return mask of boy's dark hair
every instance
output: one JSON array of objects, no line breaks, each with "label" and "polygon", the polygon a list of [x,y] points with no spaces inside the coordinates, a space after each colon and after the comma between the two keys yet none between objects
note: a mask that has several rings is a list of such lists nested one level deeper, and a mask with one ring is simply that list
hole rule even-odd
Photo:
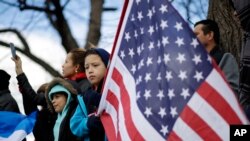
[{"label": "boy's dark hair", "polygon": [[85,59],[87,56],[95,54],[96,55],[100,56],[101,60],[102,60],[106,67],[108,66],[110,54],[105,50],[101,48],[89,48],[91,49],[87,49],[85,53],[84,59],[84,63],[85,63]]},{"label": "boy's dark hair", "polygon": [[220,41],[220,33],[218,25],[215,21],[208,19],[204,20],[202,20],[198,22],[195,23],[194,27],[195,27],[200,24],[205,25],[202,27],[202,31],[203,31],[205,35],[209,33],[210,32],[214,32],[214,39],[217,45],[219,45]]}]

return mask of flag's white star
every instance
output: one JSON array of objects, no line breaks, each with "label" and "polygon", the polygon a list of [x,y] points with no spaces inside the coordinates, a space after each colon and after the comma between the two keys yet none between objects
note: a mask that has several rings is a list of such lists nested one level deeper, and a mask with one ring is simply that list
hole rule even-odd
[{"label": "flag's white star", "polygon": [[182,24],[181,22],[176,22],[176,25],[174,26],[177,30],[178,31],[182,30],[183,29]]},{"label": "flag's white star", "polygon": [[124,50],[123,50],[121,51],[120,52],[120,56],[123,60],[125,56]]},{"label": "flag's white star", "polygon": [[169,83],[170,79],[173,79],[172,72],[170,71],[166,71],[166,77],[165,77]]},{"label": "flag's white star", "polygon": [[151,109],[153,108],[146,107],[146,109],[144,113],[145,114],[147,118],[151,115],[152,115]]},{"label": "flag's white star", "polygon": [[167,27],[168,27],[167,23],[167,19],[165,22],[165,20],[161,20],[161,22],[160,26],[162,29],[163,30]]},{"label": "flag's white star", "polygon": [[177,40],[175,42],[178,46],[179,47],[182,45],[184,45],[184,41],[183,40],[185,39],[177,37]]},{"label": "flag's white star", "polygon": [[150,26],[148,31],[150,34],[151,35],[155,32],[154,29],[154,27],[152,26]]},{"label": "flag's white star", "polygon": [[163,97],[164,99],[165,95],[163,94],[163,90],[159,90],[158,95],[157,93],[157,98],[158,96],[161,101]]},{"label": "flag's white star", "polygon": [[140,74],[139,76],[136,80],[136,83],[137,85],[141,83],[142,81],[142,76]]},{"label": "flag's white star", "polygon": [[196,38],[193,38],[191,44],[195,49],[199,44]]},{"label": "flag's white star", "polygon": [[144,33],[144,28],[140,28],[140,32],[142,36]]},{"label": "flag's white star", "polygon": [[188,87],[187,89],[182,88],[181,96],[183,96],[185,100],[188,96],[190,96]]},{"label": "flag's white star", "polygon": [[143,16],[141,11],[140,11],[136,14],[138,14],[137,17],[139,20],[140,22],[143,18]]},{"label": "flag's white star", "polygon": [[144,65],[144,59],[141,59],[138,66],[138,69],[141,69]]},{"label": "flag's white star", "polygon": [[164,63],[167,64],[170,60],[171,62],[170,55],[169,54],[164,54]]},{"label": "flag's white star", "polygon": [[148,67],[150,64],[153,64],[152,60],[153,58],[152,57],[148,57],[147,60],[146,64],[147,64]]},{"label": "flag's white star", "polygon": [[138,34],[136,30],[135,29],[134,34],[134,36],[137,40]]},{"label": "flag's white star", "polygon": [[194,78],[198,81],[196,82],[198,82],[203,79],[204,79],[203,74],[202,76],[202,72],[200,72],[196,71],[195,74]]},{"label": "flag's white star", "polygon": [[131,20],[132,22],[136,20],[135,19],[134,14],[131,15]]},{"label": "flag's white star", "polygon": [[173,97],[175,97],[174,89],[168,89],[168,96],[171,101]]},{"label": "flag's white star", "polygon": [[137,53],[140,57],[142,51],[141,48],[141,46],[140,46],[138,47],[137,48]]},{"label": "flag's white star", "polygon": [[188,72],[180,70],[180,74],[177,76],[183,81],[185,79],[187,79],[187,74],[186,73]]},{"label": "flag's white star", "polygon": [[148,100],[151,96],[151,90],[147,90],[146,88],[144,95],[145,99]]},{"label": "flag's white star", "polygon": [[161,131],[164,137],[169,131],[168,130],[168,126],[167,125],[165,126],[161,125],[161,128],[160,133]]},{"label": "flag's white star", "polygon": [[165,45],[169,44],[168,37],[167,36],[163,36],[162,39],[162,43],[165,48]]},{"label": "flag's white star", "polygon": [[162,80],[161,73],[158,73],[156,80],[161,81]]},{"label": "flag's white star", "polygon": [[203,62],[201,60],[201,56],[199,55],[194,55],[194,58],[191,60],[194,61],[196,65],[198,65],[196,64]]},{"label": "flag's white star", "polygon": [[145,80],[147,82],[151,80],[151,73],[146,73]]},{"label": "flag's white star", "polygon": [[176,115],[178,115],[177,111],[177,107],[170,107],[170,113],[172,116],[173,119]]},{"label": "flag's white star", "polygon": [[208,53],[207,57],[207,61],[211,64],[212,64],[212,58]]},{"label": "flag's white star", "polygon": [[152,10],[149,9],[147,15],[149,18],[150,19],[151,19],[153,15]]},{"label": "flag's white star", "polygon": [[150,51],[154,48],[154,42],[150,42],[149,45],[149,47],[148,47]]},{"label": "flag's white star", "polygon": [[159,10],[160,10],[163,15],[166,11],[167,13],[167,5],[164,5],[162,4]]},{"label": "flag's white star", "polygon": [[138,100],[141,96],[140,92],[141,93],[139,90],[136,95],[136,100]]},{"label": "flag's white star", "polygon": [[130,34],[129,32],[125,32],[125,38],[128,43],[130,39],[131,39]]},{"label": "flag's white star", "polygon": [[178,60],[181,65],[183,61],[186,61],[185,54],[178,53],[178,57],[175,59]]},{"label": "flag's white star", "polygon": [[162,61],[160,56],[158,56],[157,62],[159,65]]},{"label": "flag's white star", "polygon": [[161,44],[160,40],[158,40],[157,45],[158,48],[160,48]]},{"label": "flag's white star", "polygon": [[131,57],[132,59],[135,54],[133,48],[129,48],[129,54]]},{"label": "flag's white star", "polygon": [[142,1],[140,0],[136,0],[137,5]]},{"label": "flag's white star", "polygon": [[132,66],[131,70],[133,74],[136,72],[136,65],[131,64],[133,65]]},{"label": "flag's white star", "polygon": [[166,110],[165,108],[160,107],[160,111],[158,113],[161,117],[162,118],[167,115]]}]

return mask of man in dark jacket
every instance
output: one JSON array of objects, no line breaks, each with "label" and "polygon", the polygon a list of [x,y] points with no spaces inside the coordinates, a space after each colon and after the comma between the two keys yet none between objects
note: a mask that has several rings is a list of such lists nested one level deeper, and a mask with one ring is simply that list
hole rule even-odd
[{"label": "man in dark jacket", "polygon": [[250,0],[232,0],[234,8],[235,8],[236,12],[241,24],[241,26],[244,31],[244,40],[241,52],[240,69],[240,88],[239,86],[240,101],[243,106],[246,113],[248,117],[249,120],[250,118]]},{"label": "man in dark jacket", "polygon": [[20,113],[17,103],[13,97],[12,96],[9,89],[9,81],[11,77],[8,73],[3,70],[0,70],[0,111],[8,111]]},{"label": "man in dark jacket", "polygon": [[208,19],[204,20],[202,20],[198,22],[194,25],[194,32],[200,42],[204,46],[206,50],[211,56],[215,61],[222,71],[223,71],[227,81],[236,94],[238,94],[239,80],[239,74],[238,65],[235,59],[231,53],[224,53],[220,47],[219,48],[220,39],[220,35],[219,28],[216,22],[212,20]]}]

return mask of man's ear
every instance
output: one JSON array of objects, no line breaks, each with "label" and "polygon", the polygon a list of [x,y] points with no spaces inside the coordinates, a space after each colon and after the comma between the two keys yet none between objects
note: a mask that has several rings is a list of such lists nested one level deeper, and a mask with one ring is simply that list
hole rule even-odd
[{"label": "man's ear", "polygon": [[210,40],[214,40],[214,33],[215,32],[211,31],[207,34],[208,36],[209,41]]}]

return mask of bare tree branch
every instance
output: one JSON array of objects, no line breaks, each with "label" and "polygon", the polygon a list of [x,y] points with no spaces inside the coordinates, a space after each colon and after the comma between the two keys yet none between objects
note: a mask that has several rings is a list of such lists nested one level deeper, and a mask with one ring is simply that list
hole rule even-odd
[{"label": "bare tree branch", "polygon": [[[20,32],[15,29],[2,29],[4,30],[0,30],[0,33],[4,33],[8,32],[15,33],[13,34],[17,35],[18,39],[20,39],[21,42],[24,47],[24,49],[21,49],[21,47],[16,47],[16,50],[20,52],[35,62],[40,65],[48,71],[52,76],[57,77],[62,75],[57,71],[50,65],[36,56],[30,52],[30,48],[28,44],[25,39]],[[0,41],[0,45],[2,45],[4,47],[9,48],[9,43],[2,41]]]}]

